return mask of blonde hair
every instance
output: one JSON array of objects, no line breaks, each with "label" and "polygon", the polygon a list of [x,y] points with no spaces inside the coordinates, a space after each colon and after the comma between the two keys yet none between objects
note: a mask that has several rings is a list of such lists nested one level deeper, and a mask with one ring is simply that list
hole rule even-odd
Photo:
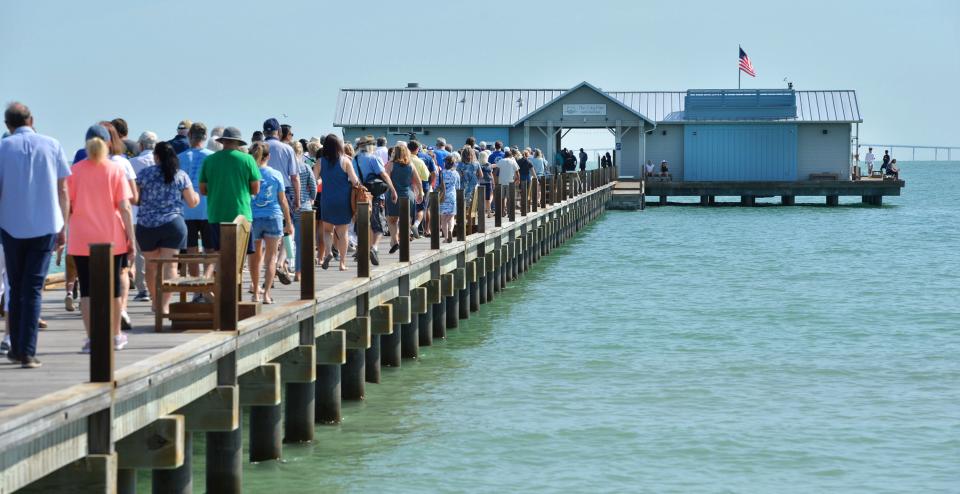
[{"label": "blonde hair", "polygon": [[108,154],[109,149],[105,141],[98,137],[94,137],[86,141],[85,147],[88,159],[93,162],[100,162],[105,160]]},{"label": "blonde hair", "polygon": [[349,143],[345,143],[343,149],[344,155],[348,157],[352,158],[355,154],[353,146]]},{"label": "blonde hair", "polygon": [[405,145],[397,144],[392,150],[390,158],[393,163],[406,164],[410,164],[410,153]]},{"label": "blonde hair", "polygon": [[298,159],[301,158],[304,152],[302,144],[298,141],[294,141],[292,145],[295,154]]},{"label": "blonde hair", "polygon": [[269,156],[269,145],[265,142],[254,142],[249,149],[249,153],[253,156],[258,165],[262,164]]}]

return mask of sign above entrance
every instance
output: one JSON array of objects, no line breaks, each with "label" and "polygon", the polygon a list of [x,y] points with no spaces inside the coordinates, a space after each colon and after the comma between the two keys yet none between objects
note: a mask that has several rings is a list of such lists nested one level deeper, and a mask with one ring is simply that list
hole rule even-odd
[{"label": "sign above entrance", "polygon": [[606,108],[606,104],[563,104],[563,116],[605,116],[607,113]]}]

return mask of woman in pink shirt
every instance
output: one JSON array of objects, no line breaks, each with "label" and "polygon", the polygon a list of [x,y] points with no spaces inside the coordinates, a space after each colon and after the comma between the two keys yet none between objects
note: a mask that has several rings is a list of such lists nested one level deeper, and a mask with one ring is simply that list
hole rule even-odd
[{"label": "woman in pink shirt", "polygon": [[[122,270],[133,261],[135,240],[131,211],[132,192],[123,168],[108,157],[108,145],[97,136],[86,142],[87,158],[75,164],[68,182],[71,209],[68,218],[69,237],[67,251],[75,259],[80,289],[84,326],[89,337],[89,298],[90,275],[89,264],[90,244],[109,243],[113,244],[114,260],[114,295],[117,299],[114,308],[113,320],[114,346],[117,351],[123,349],[127,343],[127,336],[120,331],[120,297],[121,287],[120,278]],[[81,352],[87,353],[90,349],[90,342],[88,337]]]}]

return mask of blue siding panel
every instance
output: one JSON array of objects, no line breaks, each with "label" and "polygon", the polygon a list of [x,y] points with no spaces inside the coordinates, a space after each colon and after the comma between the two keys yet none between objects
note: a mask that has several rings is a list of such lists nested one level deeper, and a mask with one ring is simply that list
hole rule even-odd
[{"label": "blue siding panel", "polygon": [[684,139],[684,168],[684,181],[797,181],[797,124],[718,124],[714,125],[686,125]]},{"label": "blue siding panel", "polygon": [[505,127],[474,127],[473,131],[473,135],[478,143],[483,141],[491,145],[497,140],[501,141],[505,145],[509,144],[509,128]]}]

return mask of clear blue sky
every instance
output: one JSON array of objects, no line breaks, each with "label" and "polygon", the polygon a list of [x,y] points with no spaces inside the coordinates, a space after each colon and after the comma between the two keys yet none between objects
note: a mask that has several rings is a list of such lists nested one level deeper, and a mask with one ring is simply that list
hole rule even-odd
[{"label": "clear blue sky", "polygon": [[785,76],[800,89],[856,89],[865,123],[860,127],[861,140],[919,144],[960,145],[960,90],[960,1],[807,1],[785,4],[766,1],[499,1],[275,1],[271,2],[107,0],[3,1],[3,27],[0,31],[0,101],[20,100],[32,107],[38,129],[60,139],[68,149],[79,147],[86,127],[99,119],[127,118],[134,138],[146,129],[169,139],[179,119],[238,126],[248,136],[266,117],[285,115],[299,137],[330,132],[338,87],[398,87],[415,80],[425,87],[571,87],[583,80],[609,90],[682,90],[690,88],[736,87],[738,43],[748,51],[759,77],[744,80],[744,87],[783,87]]}]

